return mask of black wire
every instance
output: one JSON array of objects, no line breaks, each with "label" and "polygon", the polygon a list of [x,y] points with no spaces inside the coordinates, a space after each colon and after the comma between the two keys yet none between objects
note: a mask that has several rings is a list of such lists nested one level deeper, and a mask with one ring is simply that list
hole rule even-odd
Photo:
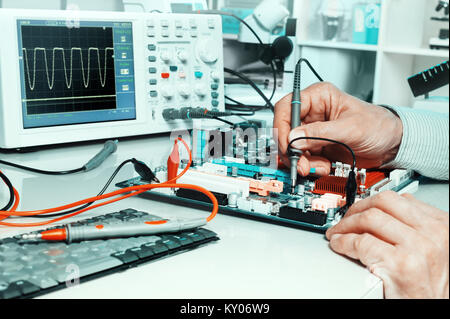
[{"label": "black wire", "polygon": [[255,112],[264,109],[266,109],[266,106],[256,105],[249,105],[245,104],[227,96],[224,98],[236,104],[231,104],[227,103],[225,104],[227,109],[234,111],[243,111],[247,112],[252,113],[253,116]]},{"label": "black wire", "polygon": [[[258,35],[252,27],[243,19],[231,13],[225,11],[215,10],[199,10],[195,12],[206,14],[216,14],[221,15],[230,16],[236,19],[246,26],[252,33],[260,44],[262,46],[266,46]],[[271,102],[275,94],[276,88],[277,78],[276,69],[273,61],[272,60],[270,64],[274,79],[274,84],[272,93],[270,99],[269,97],[269,102],[268,104],[266,100],[266,107],[271,107],[272,111],[274,111],[274,108]],[[243,79],[245,81],[251,85],[252,87],[256,89],[255,86]],[[263,94],[265,98],[264,92],[263,93],[259,90],[258,94]],[[254,84],[253,81],[251,82]],[[267,99],[266,97],[265,100]]]},{"label": "black wire", "polygon": [[10,198],[8,202],[4,207],[0,209],[0,211],[6,211],[11,208],[14,203],[15,198],[14,189],[14,188],[11,182],[6,175],[4,175],[0,170],[0,177],[6,185],[8,187],[10,195]]},{"label": "black wire", "polygon": [[[85,204],[77,208],[67,211],[59,213],[50,214],[46,214],[30,216],[28,217],[43,218],[56,217],[65,215],[73,213],[79,211],[88,207],[92,205],[95,201],[93,201]],[[129,163],[134,161],[134,159],[130,159],[123,162],[118,166],[102,189],[97,195],[97,197],[103,195],[104,193],[110,185],[115,177],[123,167],[124,166]]]},{"label": "black wire", "polygon": [[271,61],[271,67],[273,74],[273,80],[274,80],[272,93],[269,99],[271,102],[275,94],[277,86],[277,76],[275,66],[273,61]]},{"label": "black wire", "polygon": [[272,103],[258,87],[253,81],[243,74],[239,72],[232,70],[228,68],[224,68],[224,71],[238,77],[252,86],[259,95],[263,98],[266,103],[267,106],[270,107],[271,110],[274,111],[274,106]]},{"label": "black wire", "polygon": [[324,81],[321,77],[316,71],[308,60],[304,58],[300,58],[297,63],[297,65],[301,64],[302,62],[306,63],[309,68],[317,78],[318,80],[322,82]]},{"label": "black wire", "polygon": [[63,171],[49,171],[38,169],[32,168],[25,166],[9,162],[2,160],[0,160],[0,164],[6,165],[9,166],[28,171],[40,174],[49,175],[65,175],[72,174],[84,171],[84,167],[79,168],[71,170]]},{"label": "black wire", "polygon": [[234,127],[235,124],[229,121],[223,119],[217,116],[211,116],[211,119],[214,119],[220,121],[229,125],[233,127]]},{"label": "black wire", "polygon": [[346,144],[338,141],[326,138],[316,137],[300,137],[293,139],[288,145],[288,152],[290,152],[293,147],[292,146],[293,143],[300,140],[318,140],[325,141],[337,144],[342,146],[346,148],[351,154],[353,159],[352,169],[353,171],[356,167],[356,157],[354,152],[351,147],[350,147]]}]

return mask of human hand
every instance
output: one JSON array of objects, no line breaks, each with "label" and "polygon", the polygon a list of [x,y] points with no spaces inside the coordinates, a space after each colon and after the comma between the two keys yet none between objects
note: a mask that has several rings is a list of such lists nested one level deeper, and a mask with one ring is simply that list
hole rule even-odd
[{"label": "human hand", "polygon": [[[275,105],[274,129],[278,129],[278,139],[281,158],[285,165],[290,166],[286,153],[289,142],[298,137],[319,137],[332,139],[346,144],[353,149],[357,158],[357,166],[365,168],[378,167],[393,160],[396,156],[403,136],[403,126],[400,118],[387,109],[364,102],[341,91],[332,84],[322,82],[311,86],[301,92],[301,114],[302,126],[291,130],[291,106],[292,94],[286,96]],[[298,168],[300,175],[305,176],[309,174],[311,168],[315,168],[318,175],[328,175],[331,169],[330,160],[351,163],[351,154],[345,149],[338,145],[323,141],[309,140],[301,140],[293,143],[293,147],[303,150],[305,155],[300,158]]]},{"label": "human hand", "polygon": [[326,236],[330,241],[330,247],[336,252],[361,261],[375,275],[383,281],[385,298],[449,298],[449,214],[415,199],[411,194],[400,195],[391,191],[387,191],[353,204],[343,219],[336,225],[326,231]]}]

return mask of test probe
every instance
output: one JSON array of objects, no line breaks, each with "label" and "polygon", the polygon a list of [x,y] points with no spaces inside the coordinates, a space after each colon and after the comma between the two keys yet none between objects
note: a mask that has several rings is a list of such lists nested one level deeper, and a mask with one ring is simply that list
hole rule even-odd
[{"label": "test probe", "polygon": [[[301,125],[300,115],[301,117],[301,92],[300,94],[301,61],[299,61],[296,66],[294,78],[294,82],[293,93],[291,104],[291,129],[295,129]],[[291,165],[290,171],[291,179],[291,193],[294,194],[297,181],[297,174],[298,176],[297,168],[298,162],[303,152],[297,149],[291,149],[289,153],[289,157]]]},{"label": "test probe", "polygon": [[22,239],[27,240],[63,241],[68,243],[89,240],[117,238],[125,237],[146,236],[164,233],[174,233],[186,230],[194,229],[208,224],[206,218],[196,218],[198,219],[180,220],[168,220],[136,222],[127,222],[118,224],[96,225],[82,225],[74,226],[69,224],[63,228],[57,228],[44,231],[39,233],[27,234],[22,235]]}]

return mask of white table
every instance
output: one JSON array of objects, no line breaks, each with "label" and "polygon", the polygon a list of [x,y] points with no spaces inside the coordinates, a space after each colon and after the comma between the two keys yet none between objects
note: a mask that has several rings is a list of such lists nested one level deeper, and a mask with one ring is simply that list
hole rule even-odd
[{"label": "white table", "polygon": [[[253,298],[383,298],[382,282],[357,262],[343,257],[332,252],[323,234],[220,214],[206,227],[219,235],[219,241],[191,251],[140,266],[123,272],[110,275],[71,288],[44,295],[42,298]],[[160,136],[121,141],[117,152],[96,170],[87,173],[60,177],[40,176],[1,166],[21,194],[22,202],[19,210],[30,210],[53,207],[96,195],[112,173],[115,167],[124,160],[133,157],[145,161],[153,166],[166,160],[172,145],[168,143],[168,136]],[[52,149],[26,154],[0,154],[2,159],[44,169],[61,170],[79,167],[89,159],[102,147],[102,142]],[[80,218],[85,218],[126,208],[134,208],[167,218],[178,216],[185,217],[206,216],[208,212],[137,198],[130,199],[84,213]],[[420,186],[416,197],[447,211],[450,204],[448,200],[449,190],[448,183],[433,183]],[[4,227],[0,227],[0,237],[6,237],[31,230]],[[133,173],[132,167],[125,167],[114,181],[121,181],[130,178]],[[0,195],[2,204],[8,198],[3,186]]]}]

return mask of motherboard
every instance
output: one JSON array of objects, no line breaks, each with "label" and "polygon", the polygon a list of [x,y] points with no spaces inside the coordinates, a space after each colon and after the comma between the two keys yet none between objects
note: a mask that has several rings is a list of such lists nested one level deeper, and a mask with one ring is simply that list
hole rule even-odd
[{"label": "motherboard", "polygon": [[[340,162],[334,162],[329,176],[317,176],[313,168],[308,177],[299,177],[294,193],[291,190],[289,169],[278,163],[278,150],[270,129],[265,129],[263,124],[246,122],[232,130],[210,131],[193,131],[192,148],[193,160],[190,168],[178,179],[177,183],[198,185],[211,191],[218,200],[220,213],[272,222],[320,231],[324,231],[339,222],[346,211],[346,184],[349,173],[352,169],[350,165]],[[381,170],[370,170],[363,168],[355,168],[358,186],[355,202],[386,190],[392,190],[398,192],[413,192],[419,187],[413,171],[397,169],[389,171]],[[164,201],[189,207],[210,209],[212,205],[208,197],[201,193],[188,189],[155,189],[140,195],[150,199]],[[122,188],[150,183],[137,177],[116,184]],[[159,180],[163,181],[167,180],[167,167],[163,165],[155,168],[155,173]],[[185,167],[186,163],[181,162],[179,172]],[[219,138],[221,143],[216,143]],[[249,130],[254,132],[249,134]]]}]

